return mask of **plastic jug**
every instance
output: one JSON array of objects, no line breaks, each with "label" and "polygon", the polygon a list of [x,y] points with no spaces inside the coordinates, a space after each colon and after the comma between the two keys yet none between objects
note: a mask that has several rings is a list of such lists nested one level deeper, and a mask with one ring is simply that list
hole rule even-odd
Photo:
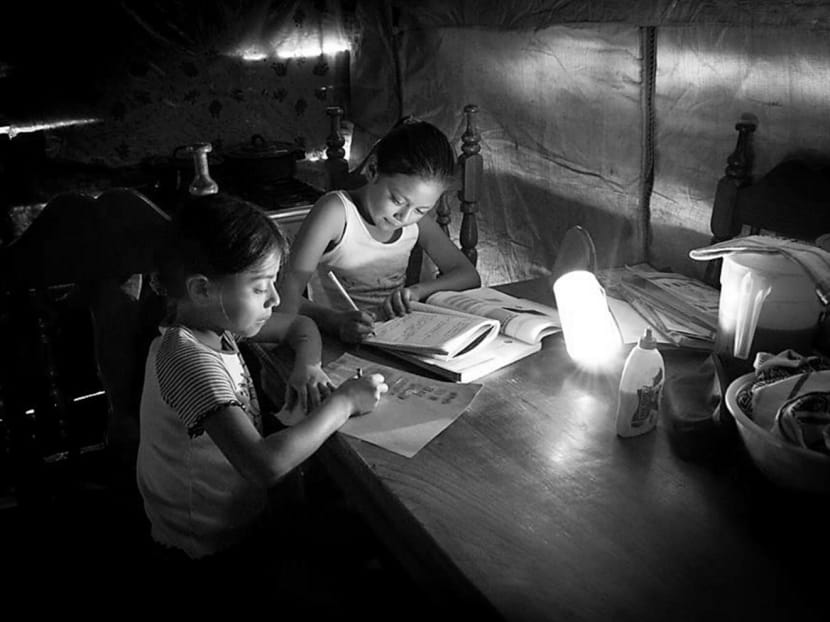
[{"label": "plastic jug", "polygon": [[748,359],[760,351],[777,353],[789,347],[804,355],[810,352],[823,308],[816,294],[814,282],[801,266],[783,255],[775,253],[758,253],[736,252],[724,256],[721,274],[721,284],[716,352],[739,359]]}]

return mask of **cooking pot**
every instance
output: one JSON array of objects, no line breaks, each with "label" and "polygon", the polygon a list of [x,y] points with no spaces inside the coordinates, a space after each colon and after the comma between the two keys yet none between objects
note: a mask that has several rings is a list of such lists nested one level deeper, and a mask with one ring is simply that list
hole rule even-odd
[{"label": "cooking pot", "polygon": [[268,141],[262,135],[254,134],[249,142],[231,147],[223,152],[227,166],[228,174],[232,176],[238,176],[247,180],[264,181],[289,178],[295,176],[297,160],[302,160],[305,156],[305,151],[293,143],[277,141]]},{"label": "cooking pot", "polygon": [[[153,189],[162,200],[175,200],[187,195],[189,186],[196,174],[193,155],[190,149],[191,145],[182,145],[175,148],[170,156],[151,156],[142,160],[142,165],[152,178]],[[214,152],[207,153],[209,170],[212,177],[221,177],[221,172],[224,167],[224,158]]]}]

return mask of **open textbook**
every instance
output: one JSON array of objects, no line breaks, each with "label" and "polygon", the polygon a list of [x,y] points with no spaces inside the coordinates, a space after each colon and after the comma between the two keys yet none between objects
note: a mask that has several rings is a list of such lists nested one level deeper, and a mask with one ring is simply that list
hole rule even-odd
[{"label": "open textbook", "polygon": [[495,323],[495,333],[484,341],[452,357],[400,350],[393,353],[401,358],[433,372],[442,377],[459,382],[470,382],[540,350],[543,338],[561,330],[557,311],[551,307],[528,300],[514,297],[490,288],[485,287],[458,292],[450,291],[437,292],[429,297],[425,303],[413,303],[413,309],[446,318],[453,317],[475,317]]},{"label": "open textbook", "polygon": [[413,302],[411,313],[374,324],[374,334],[364,339],[364,343],[379,347],[385,350],[415,353],[449,360],[484,346],[496,337],[499,326],[498,321],[465,313],[449,313],[442,308]]}]

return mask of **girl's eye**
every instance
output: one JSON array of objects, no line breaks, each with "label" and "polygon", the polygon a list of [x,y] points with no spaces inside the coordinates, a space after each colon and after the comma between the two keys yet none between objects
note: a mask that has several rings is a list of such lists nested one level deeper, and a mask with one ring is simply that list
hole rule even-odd
[{"label": "girl's eye", "polygon": [[398,197],[394,196],[391,196],[392,201],[395,205],[399,206],[403,204],[403,200]]}]

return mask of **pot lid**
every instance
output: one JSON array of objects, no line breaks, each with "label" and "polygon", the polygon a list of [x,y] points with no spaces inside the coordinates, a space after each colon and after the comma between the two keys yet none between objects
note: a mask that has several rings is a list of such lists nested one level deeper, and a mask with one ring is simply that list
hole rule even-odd
[{"label": "pot lid", "polygon": [[293,143],[281,141],[267,141],[262,135],[254,134],[251,138],[250,142],[234,146],[224,152],[228,158],[249,159],[276,158],[280,157],[288,156],[298,159],[303,159],[305,155],[304,151],[299,147]]}]

